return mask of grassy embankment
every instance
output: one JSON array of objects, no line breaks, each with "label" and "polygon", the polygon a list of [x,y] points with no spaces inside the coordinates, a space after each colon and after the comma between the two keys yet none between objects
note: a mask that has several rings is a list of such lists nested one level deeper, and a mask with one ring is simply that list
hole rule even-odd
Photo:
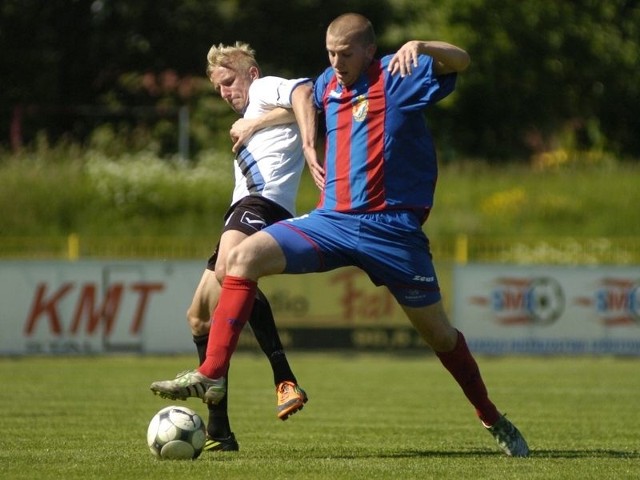
[{"label": "grassy embankment", "polygon": [[[229,203],[232,188],[231,157],[227,152],[206,155],[197,162],[186,164],[157,159],[150,155],[133,155],[113,160],[98,154],[71,150],[60,153],[35,154],[0,158],[0,236],[5,237],[42,237],[70,235],[122,237],[163,236],[213,239],[217,237],[221,218]],[[637,207],[640,203],[640,162],[591,161],[586,157],[562,162],[549,161],[537,167],[526,164],[489,166],[478,162],[462,162],[441,166],[435,208],[425,228],[432,238],[454,235],[528,237],[539,236],[604,237],[634,237],[640,235],[640,224],[637,220]],[[305,174],[299,198],[299,213],[314,207],[318,194],[309,177]]]}]

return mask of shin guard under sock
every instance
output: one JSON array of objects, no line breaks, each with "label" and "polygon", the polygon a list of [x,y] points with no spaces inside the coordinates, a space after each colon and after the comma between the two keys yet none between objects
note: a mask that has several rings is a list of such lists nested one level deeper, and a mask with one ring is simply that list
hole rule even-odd
[{"label": "shin guard under sock", "polygon": [[257,288],[257,282],[250,280],[228,275],[224,278],[219,301],[212,318],[205,360],[198,370],[204,375],[212,379],[219,378],[226,375],[229,367],[230,359],[236,348],[240,334],[251,313]]}]

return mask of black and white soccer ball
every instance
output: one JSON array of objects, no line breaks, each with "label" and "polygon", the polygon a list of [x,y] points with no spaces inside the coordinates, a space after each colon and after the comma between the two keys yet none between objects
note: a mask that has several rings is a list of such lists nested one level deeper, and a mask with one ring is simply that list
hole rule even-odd
[{"label": "black and white soccer ball", "polygon": [[158,411],[150,421],[147,432],[147,442],[151,452],[159,459],[196,459],[202,452],[206,438],[206,427],[201,417],[193,410],[180,406],[169,406]]}]

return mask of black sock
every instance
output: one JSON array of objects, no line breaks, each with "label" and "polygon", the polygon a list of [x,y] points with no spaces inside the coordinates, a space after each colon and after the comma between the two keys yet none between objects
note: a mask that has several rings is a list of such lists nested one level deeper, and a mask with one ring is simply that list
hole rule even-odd
[{"label": "black sock", "polygon": [[276,385],[286,380],[298,383],[291,369],[287,359],[278,333],[276,327],[273,315],[269,302],[262,292],[258,289],[254,303],[253,309],[249,319],[249,323],[258,343],[270,362],[273,371],[274,379],[274,384]]},{"label": "black sock", "polygon": [[[229,380],[227,374],[227,394],[218,405],[208,405],[208,409],[209,413],[207,425],[207,432],[209,436],[218,440],[226,438],[231,435],[231,429],[228,417],[228,403],[227,399],[229,394]],[[194,335],[193,340],[196,346],[200,366],[206,358],[206,352],[208,341],[209,333],[198,336]]]},{"label": "black sock", "polygon": [[196,346],[199,361],[199,365],[202,365],[206,357],[206,351],[209,337],[208,333],[201,335],[193,335],[193,341]]},{"label": "black sock", "polygon": [[227,377],[227,393],[218,405],[208,404],[209,419],[208,420],[207,429],[208,435],[212,438],[219,440],[227,438],[231,435],[231,429],[228,416],[228,399],[229,391],[228,374]]}]

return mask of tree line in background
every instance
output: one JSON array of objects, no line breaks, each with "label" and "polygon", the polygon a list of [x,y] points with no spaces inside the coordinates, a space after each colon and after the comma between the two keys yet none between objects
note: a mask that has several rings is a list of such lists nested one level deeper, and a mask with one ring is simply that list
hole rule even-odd
[{"label": "tree line in background", "polygon": [[640,0],[359,0],[193,0],[4,0],[0,6],[0,42],[3,51],[0,69],[0,145],[5,152],[23,149],[38,141],[75,143],[109,152],[151,149],[162,155],[176,152],[176,120],[182,107],[189,107],[189,134],[192,153],[228,144],[227,132],[234,114],[216,97],[204,75],[206,54],[211,44],[247,41],[256,49],[263,73],[290,77],[317,76],[328,64],[324,47],[325,28],[335,16],[348,11],[361,12],[371,19],[379,37],[379,55],[392,52],[409,39],[439,39],[465,47],[472,57],[472,65],[459,79],[457,92],[428,115],[444,160],[458,156],[484,158],[494,162],[518,159],[563,148],[607,152],[621,157],[640,158]]}]

